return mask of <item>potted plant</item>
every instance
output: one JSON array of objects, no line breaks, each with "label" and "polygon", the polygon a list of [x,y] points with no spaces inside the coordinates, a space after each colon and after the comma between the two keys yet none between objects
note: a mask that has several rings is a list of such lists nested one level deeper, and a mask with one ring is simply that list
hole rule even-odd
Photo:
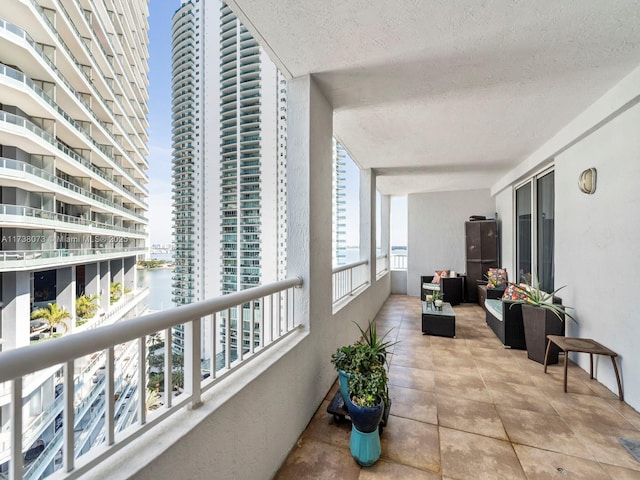
[{"label": "potted plant", "polygon": [[434,291],[433,294],[433,306],[438,310],[442,309],[443,297],[442,293],[439,291]]},{"label": "potted plant", "polygon": [[345,405],[347,404],[348,394],[348,381],[354,369],[354,361],[358,343],[344,346],[338,348],[331,358],[332,363],[338,372],[339,376],[339,381],[340,391]]},{"label": "potted plant", "polygon": [[[361,340],[352,345],[348,345],[338,348],[332,356],[331,361],[339,374],[339,381],[341,393],[346,406],[348,395],[348,380],[356,370],[362,370],[378,364],[383,365],[386,363],[386,357],[388,349],[397,343],[386,339],[391,330],[385,333],[382,337],[378,336],[375,322],[370,322],[366,331],[365,331],[354,321],[362,336]],[[387,398],[387,408],[391,405]]]},{"label": "potted plant", "polygon": [[[387,375],[383,364],[373,364],[370,369],[356,372],[349,379],[349,396],[347,400],[347,407],[352,423],[352,429],[350,439],[350,450],[353,456],[360,465],[365,466],[373,465],[379,458],[381,453],[379,426],[384,414],[385,406],[384,398],[388,398]],[[359,350],[357,357],[365,357],[364,362],[368,362],[368,358],[373,357],[369,345],[363,344]]]},{"label": "potted plant", "polygon": [[[521,304],[525,339],[527,350],[528,358],[539,363],[544,363],[545,355],[548,342],[547,335],[564,335],[565,329],[565,317],[575,320],[567,311],[570,307],[562,305],[555,295],[563,286],[550,293],[541,290],[538,280],[534,278],[533,285],[526,288],[518,287],[521,293],[522,300],[514,300],[513,304]],[[548,364],[554,364],[558,362],[559,348],[553,344],[549,352]]]},{"label": "potted plant", "polygon": [[352,431],[350,444],[352,455],[362,465],[372,465],[380,456],[380,447],[379,432],[387,419],[391,403],[388,392],[388,379],[385,367],[388,349],[396,343],[386,339],[389,332],[379,337],[374,322],[370,322],[368,328],[364,330],[356,324],[362,335],[361,339],[356,343],[338,348],[330,360],[339,373],[340,391],[352,422]]}]

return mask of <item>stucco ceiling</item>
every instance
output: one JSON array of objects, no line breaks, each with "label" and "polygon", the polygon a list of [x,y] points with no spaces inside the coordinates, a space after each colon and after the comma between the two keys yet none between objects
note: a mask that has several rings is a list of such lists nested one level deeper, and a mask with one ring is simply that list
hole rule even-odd
[{"label": "stucco ceiling", "polygon": [[389,194],[490,187],[640,64],[640,4],[635,0],[493,0],[422,1],[418,0],[234,0],[229,3],[289,78],[312,73],[334,107],[334,132],[361,167],[379,169],[378,189]]}]

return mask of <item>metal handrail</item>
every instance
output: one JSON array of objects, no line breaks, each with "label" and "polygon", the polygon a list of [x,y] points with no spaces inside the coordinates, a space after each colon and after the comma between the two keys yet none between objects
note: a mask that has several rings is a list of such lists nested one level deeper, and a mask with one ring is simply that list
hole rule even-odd
[{"label": "metal handrail", "polygon": [[332,273],[334,274],[357,267],[362,265],[366,265],[369,263],[368,260],[362,260],[355,262],[345,265],[336,267],[332,269]]},{"label": "metal handrail", "polygon": [[360,289],[369,284],[369,278],[367,273],[368,269],[361,267],[365,267],[369,264],[369,260],[361,260],[347,265],[336,267],[332,269],[332,295],[333,305],[337,304],[346,298],[353,297]]},{"label": "metal handrail", "polygon": [[126,322],[109,325],[92,330],[66,336],[50,341],[18,348],[0,353],[0,384],[52,366],[64,363],[100,350],[104,350],[116,345],[127,342],[210,315],[215,312],[223,311],[258,298],[266,297],[289,288],[302,286],[302,278],[296,277],[206,300],[172,309],[146,315]]},{"label": "metal handrail", "polygon": [[[11,382],[11,402],[10,422],[11,459],[9,465],[9,479],[16,480],[21,479],[24,472],[22,445],[23,409],[14,407],[22,404],[23,380],[25,376],[52,366],[63,365],[63,436],[64,440],[63,473],[77,478],[145,432],[152,426],[160,423],[170,415],[186,407],[197,408],[201,403],[202,394],[240,367],[276,345],[299,329],[301,323],[295,319],[295,288],[302,286],[302,279],[297,277],[164,311],[66,336],[49,341],[0,353],[0,383]],[[74,416],[74,382],[75,360],[97,351],[105,352],[105,380],[103,386],[106,400],[105,411],[104,439],[106,448],[89,460],[75,449]],[[145,401],[147,384],[146,357],[148,336],[158,332],[165,332],[164,371],[172,371],[172,329],[181,325],[184,329],[184,390],[174,401],[172,375],[164,375],[164,411],[148,415]],[[113,355],[117,346],[130,342],[137,346],[137,383],[140,394],[134,399],[138,425],[128,429],[116,438],[114,400],[116,389],[116,370],[119,366]],[[219,336],[215,333],[202,337],[201,326],[202,321],[220,322],[221,336],[225,339],[221,352],[217,352]],[[202,339],[212,348],[209,363],[210,378],[203,379],[200,351]],[[248,347],[243,340],[248,333],[251,340]]]}]

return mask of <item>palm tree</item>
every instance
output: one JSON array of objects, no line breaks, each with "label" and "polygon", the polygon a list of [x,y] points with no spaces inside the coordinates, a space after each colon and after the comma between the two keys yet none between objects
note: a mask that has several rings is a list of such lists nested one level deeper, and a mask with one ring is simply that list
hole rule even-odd
[{"label": "palm tree", "polygon": [[114,303],[120,299],[122,295],[123,291],[122,285],[121,282],[112,282],[110,285],[110,303]]},{"label": "palm tree", "polygon": [[47,308],[38,308],[31,313],[31,320],[42,319],[49,324],[49,336],[51,336],[54,328],[59,325],[61,325],[65,333],[68,329],[68,324],[64,321],[72,318],[71,314],[63,307],[61,307],[56,303],[49,303]]},{"label": "palm tree", "polygon": [[98,309],[98,306],[95,302],[101,297],[98,295],[89,295],[84,294],[76,298],[76,314],[79,319],[85,320],[94,317]]}]

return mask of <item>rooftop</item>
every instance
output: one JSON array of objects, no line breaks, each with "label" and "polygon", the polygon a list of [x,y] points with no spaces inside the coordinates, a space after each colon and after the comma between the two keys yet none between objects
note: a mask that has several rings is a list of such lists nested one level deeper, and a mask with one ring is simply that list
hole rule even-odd
[{"label": "rooftop", "polygon": [[[563,357],[544,374],[542,365],[527,359],[527,351],[505,349],[485,323],[484,312],[479,305],[467,304],[456,307],[456,339],[421,335],[421,306],[418,298],[391,294],[376,318],[379,333],[393,328],[392,333],[399,341],[389,359],[390,394],[393,402],[388,423],[381,437],[382,458],[371,468],[360,468],[349,452],[350,422],[337,424],[326,409],[338,386],[331,389],[275,478],[279,480],[323,478],[350,480],[375,478],[414,479],[548,479],[553,478],[640,479],[640,464],[619,444],[618,437],[640,440],[640,415],[596,380],[590,380],[587,372],[570,363],[568,375],[568,393],[563,392]],[[602,369],[612,368],[608,358],[602,357]]]}]

